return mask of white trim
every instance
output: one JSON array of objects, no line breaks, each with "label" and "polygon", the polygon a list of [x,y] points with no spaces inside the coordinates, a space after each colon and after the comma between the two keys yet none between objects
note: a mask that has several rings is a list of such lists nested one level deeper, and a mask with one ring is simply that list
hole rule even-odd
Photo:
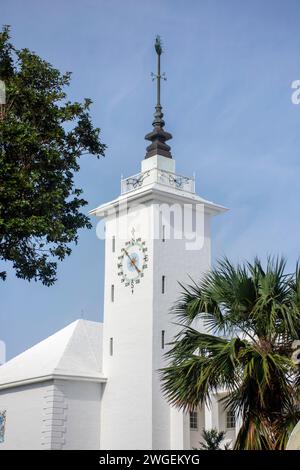
[{"label": "white trim", "polygon": [[68,374],[54,373],[55,374],[50,374],[42,376],[35,377],[27,379],[23,379],[5,383],[0,384],[0,390],[10,388],[17,387],[22,385],[26,385],[58,379],[65,380],[72,380],[92,382],[103,383],[107,382],[107,378],[101,375],[89,376]]},{"label": "white trim", "polygon": [[90,210],[87,214],[99,217],[105,217],[110,209],[117,209],[122,211],[125,202],[129,206],[131,202],[133,202],[137,199],[139,199],[141,203],[157,199],[160,203],[165,201],[170,202],[170,199],[184,203],[199,204],[203,204],[205,208],[205,212],[211,215],[222,213],[229,210],[225,207],[206,200],[195,194],[178,191],[174,190],[168,191],[167,190],[163,191],[159,189],[155,183],[152,187],[145,189],[141,189],[135,190],[128,194],[122,195],[108,203],[103,204],[94,209]]}]

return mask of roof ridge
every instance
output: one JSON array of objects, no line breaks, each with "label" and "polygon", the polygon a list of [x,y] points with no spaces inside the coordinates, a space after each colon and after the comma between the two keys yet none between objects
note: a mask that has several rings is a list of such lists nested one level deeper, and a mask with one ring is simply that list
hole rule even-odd
[{"label": "roof ridge", "polygon": [[[100,371],[101,369],[101,368],[98,360],[93,347],[91,343],[90,338],[87,331],[86,323],[85,322],[83,323],[84,327],[85,335],[86,335],[89,348],[89,349],[92,353],[94,360],[95,363],[98,369],[98,366]],[[100,343],[99,346],[100,348]]]},{"label": "roof ridge", "polygon": [[[101,369],[98,364],[99,362],[97,359],[91,344],[88,332],[87,331],[86,322],[89,322],[89,320],[82,319],[78,319],[77,321],[76,319],[76,326],[73,331],[72,335],[71,335],[66,343],[62,353],[57,364],[54,369],[54,371],[66,371],[65,367],[61,367],[64,365],[63,362],[65,358],[65,354],[70,346],[71,349],[71,343],[74,338],[74,335],[79,331],[80,327],[83,334],[84,334],[85,340],[89,350],[89,355],[90,357],[93,361],[96,368],[96,370],[101,371]],[[95,323],[99,323],[97,322],[92,322]]]},{"label": "roof ridge", "polygon": [[[69,337],[65,344],[61,354],[58,359],[58,361],[54,368],[53,367],[53,371],[55,371],[57,370],[67,348],[70,342],[72,337],[73,337],[74,333],[78,326],[79,320],[78,318],[77,320],[75,320],[71,323],[64,328],[66,328],[71,327],[69,326],[74,325],[74,327],[72,333]],[[58,333],[63,330],[58,330],[54,335]],[[46,341],[49,337],[45,339]]]}]

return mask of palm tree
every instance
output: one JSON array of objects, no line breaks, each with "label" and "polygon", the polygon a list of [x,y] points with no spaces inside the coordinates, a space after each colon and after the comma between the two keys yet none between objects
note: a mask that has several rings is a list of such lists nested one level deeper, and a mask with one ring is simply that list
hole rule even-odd
[{"label": "palm tree", "polygon": [[[169,361],[168,366],[161,370],[162,387],[168,401],[178,408],[188,412],[208,402],[211,393],[216,393],[224,386],[228,394],[223,399],[225,409],[231,409],[241,417],[242,424],[235,443],[235,449],[284,449],[290,432],[300,418],[299,397],[300,376],[299,371],[291,358],[294,340],[299,339],[300,331],[300,267],[297,265],[295,274],[285,274],[285,261],[281,259],[269,259],[265,270],[259,260],[255,259],[253,263],[245,263],[235,266],[226,259],[219,262],[215,269],[207,273],[199,284],[193,283],[187,286],[182,286],[182,294],[172,310],[181,326],[181,330],[174,340],[169,351],[166,355]],[[202,319],[206,328],[206,334],[196,329],[194,321]]]},{"label": "palm tree", "polygon": [[208,430],[203,429],[202,434],[203,443],[202,441],[200,444],[200,450],[221,450],[220,445],[221,443],[224,439],[226,433],[224,431],[220,431],[220,433],[216,428],[212,428],[214,429]]}]

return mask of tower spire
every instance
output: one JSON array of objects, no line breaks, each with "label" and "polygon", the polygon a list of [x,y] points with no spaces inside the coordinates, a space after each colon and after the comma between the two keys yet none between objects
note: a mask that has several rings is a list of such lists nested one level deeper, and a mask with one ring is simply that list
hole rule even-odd
[{"label": "tower spire", "polygon": [[166,141],[171,139],[172,135],[164,130],[163,128],[165,124],[163,117],[162,107],[160,99],[161,85],[161,80],[166,80],[165,73],[161,74],[160,61],[161,55],[163,51],[160,36],[157,36],[155,42],[155,49],[157,56],[157,73],[152,75],[153,80],[157,80],[157,99],[155,108],[154,119],[152,124],[154,128],[152,132],[148,133],[145,137],[145,139],[151,141],[151,144],[146,148],[147,152],[145,158],[149,158],[155,155],[160,155],[164,156],[168,158],[172,158],[170,146],[166,144]]}]

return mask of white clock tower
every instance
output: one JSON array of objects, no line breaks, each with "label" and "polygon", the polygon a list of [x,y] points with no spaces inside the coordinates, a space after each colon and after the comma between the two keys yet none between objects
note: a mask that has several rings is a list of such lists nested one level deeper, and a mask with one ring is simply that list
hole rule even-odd
[{"label": "white clock tower", "polygon": [[138,174],[121,180],[121,195],[116,199],[95,209],[90,213],[105,220],[105,283],[103,349],[103,372],[107,379],[102,398],[101,409],[100,449],[190,449],[190,430],[187,416],[168,405],[162,393],[158,370],[166,365],[165,354],[178,329],[170,312],[171,307],[177,299],[182,289],[178,283],[191,282],[190,278],[197,280],[210,268],[211,252],[210,218],[226,210],[220,206],[206,200],[195,194],[195,179],[176,174],[175,163],[166,141],[173,137],[165,131],[162,109],[160,102],[160,58],[162,51],[158,37],[155,46],[158,61],[157,82],[157,98],[152,131],[144,137],[151,142]]}]

